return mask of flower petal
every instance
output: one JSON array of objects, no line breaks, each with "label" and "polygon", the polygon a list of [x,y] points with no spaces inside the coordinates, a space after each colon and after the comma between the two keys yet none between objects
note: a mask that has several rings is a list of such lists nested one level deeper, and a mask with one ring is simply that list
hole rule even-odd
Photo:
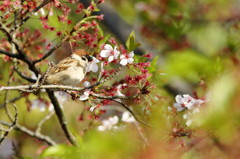
[{"label": "flower petal", "polygon": [[98,127],[99,132],[100,131],[104,131],[106,129],[105,126],[101,125],[99,126]]},{"label": "flower petal", "polygon": [[84,87],[86,87],[90,86],[90,82],[86,81],[83,83]]},{"label": "flower petal", "polygon": [[122,59],[120,62],[120,64],[125,66],[126,64],[127,66],[128,60],[126,59]]},{"label": "flower petal", "polygon": [[120,59],[125,59],[126,57],[124,54],[120,56]]},{"label": "flower petal", "polygon": [[192,120],[188,119],[190,120],[187,120],[186,125],[189,126],[192,124]]},{"label": "flower petal", "polygon": [[100,55],[102,57],[108,57],[110,55],[110,51],[106,50],[101,50]]},{"label": "flower petal", "polygon": [[129,57],[134,57],[134,52],[133,51],[129,53]]},{"label": "flower petal", "polygon": [[128,63],[131,63],[135,60],[133,58],[129,58],[128,61]]},{"label": "flower petal", "polygon": [[184,106],[183,108],[179,103],[174,103],[174,107],[178,110],[176,111],[180,111],[184,110]]},{"label": "flower petal", "polygon": [[95,72],[99,71],[98,70],[98,65],[96,64],[95,63],[92,67],[92,71]]},{"label": "flower petal", "polygon": [[110,44],[106,44],[105,46],[104,44],[104,49],[107,50],[112,51],[113,49],[113,48]]},{"label": "flower petal", "polygon": [[93,57],[93,63],[99,63],[100,62],[97,58]]},{"label": "flower petal", "polygon": [[113,61],[114,60],[114,56],[110,55],[112,56],[109,56],[108,61],[109,63]]},{"label": "flower petal", "polygon": [[182,96],[181,95],[177,95],[175,98],[176,102],[180,104],[182,103]]},{"label": "flower petal", "polygon": [[114,48],[114,55],[116,59],[120,53],[117,49],[116,45]]},{"label": "flower petal", "polygon": [[79,100],[83,101],[88,99],[89,95],[84,94],[80,96]]}]

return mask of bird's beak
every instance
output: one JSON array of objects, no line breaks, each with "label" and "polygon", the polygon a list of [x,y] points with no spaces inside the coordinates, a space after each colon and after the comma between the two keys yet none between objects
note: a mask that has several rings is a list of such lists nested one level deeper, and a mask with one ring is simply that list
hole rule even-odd
[{"label": "bird's beak", "polygon": [[89,62],[93,61],[93,57],[89,55],[85,55],[85,56],[88,60]]}]

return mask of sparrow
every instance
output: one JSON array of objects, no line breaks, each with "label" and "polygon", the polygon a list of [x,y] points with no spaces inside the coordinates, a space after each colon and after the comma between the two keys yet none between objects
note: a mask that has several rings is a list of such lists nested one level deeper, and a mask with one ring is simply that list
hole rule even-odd
[{"label": "sparrow", "polygon": [[57,64],[51,67],[50,68],[46,74],[46,76],[45,83],[50,84],[65,85],[74,86],[78,86],[79,84],[84,78],[87,72],[86,69],[89,64],[93,59],[93,57],[89,55],[88,54],[85,50],[81,49],[77,49],[79,50],[75,50],[71,56],[66,58],[62,60]]}]

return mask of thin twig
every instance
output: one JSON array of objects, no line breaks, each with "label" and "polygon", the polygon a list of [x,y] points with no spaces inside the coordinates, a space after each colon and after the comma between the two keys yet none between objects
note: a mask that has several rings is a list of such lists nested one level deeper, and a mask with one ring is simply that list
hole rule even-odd
[{"label": "thin twig", "polygon": [[11,28],[10,33],[14,32],[16,30],[20,27],[30,19],[33,14],[34,16],[34,12],[35,13],[40,9],[42,8],[50,2],[52,1],[50,0],[44,0],[41,4],[34,9],[23,19],[22,19],[20,23]]},{"label": "thin twig", "polygon": [[122,66],[120,66],[116,71],[109,76],[104,79],[102,79],[100,83],[106,83],[104,82],[108,81],[114,77],[116,77],[117,74],[122,70]]},{"label": "thin twig", "polygon": [[105,96],[93,93],[94,94],[91,94],[89,95],[100,99],[106,99],[110,100],[115,99],[123,99],[127,100],[128,99],[132,99],[137,97],[141,94],[136,94],[133,96]]},{"label": "thin twig", "polygon": [[[54,141],[49,137],[38,133],[38,134],[19,124],[16,124],[13,128],[18,131],[22,132],[28,135],[44,142],[48,144],[49,145],[56,145],[55,141]],[[0,124],[7,126],[11,126],[11,124],[7,122],[3,121],[0,121]]]},{"label": "thin twig", "polygon": [[13,104],[14,110],[15,110],[15,114],[13,122],[10,126],[10,128],[4,133],[2,138],[0,140],[0,146],[1,144],[6,137],[9,133],[14,127],[17,123],[18,117],[18,112],[17,108],[15,104]]},{"label": "thin twig", "polygon": [[48,120],[54,115],[54,111],[52,111],[47,115],[39,122],[35,131],[36,133],[40,133],[41,131],[41,129],[44,123]]},{"label": "thin twig", "polygon": [[137,117],[133,111],[124,103],[120,101],[114,99],[111,101],[113,101],[119,104],[127,110],[135,119],[135,120],[144,125],[149,127],[153,127],[155,126],[150,125],[144,121],[143,121]]},{"label": "thin twig", "polygon": [[[11,120],[13,123],[13,120],[11,116],[10,112],[7,105],[8,95],[8,91],[6,91],[4,95],[4,108],[7,115],[10,121]],[[8,82],[7,80],[7,85],[9,85],[12,77],[14,73],[14,71],[11,71],[9,77]]]},{"label": "thin twig", "polygon": [[81,31],[82,28],[79,28],[82,23],[86,22],[86,20],[97,18],[97,16],[90,16],[92,17],[88,17],[78,22],[72,29],[69,34],[65,36],[62,40],[48,51],[44,56],[37,60],[33,61],[33,65],[34,64],[38,63],[42,61],[48,57],[58,48],[65,42],[69,40],[73,35],[73,34],[78,32]]},{"label": "thin twig", "polygon": [[14,5],[13,7],[8,10],[2,15],[1,14],[0,18],[1,24],[2,22],[2,21],[4,18],[6,16],[16,9]]},{"label": "thin twig", "polygon": [[5,103],[4,104],[0,104],[0,109],[4,107],[6,104],[13,103],[22,98],[24,96],[22,95],[19,96],[14,98],[10,100],[5,101]]},{"label": "thin twig", "polygon": [[143,130],[139,123],[136,121],[133,122],[140,136],[144,142],[146,144],[143,146],[148,146],[149,144],[149,142],[147,138],[143,132]]},{"label": "thin twig", "polygon": [[32,83],[35,83],[36,81],[36,80],[26,76],[21,72],[18,70],[18,68],[17,61],[15,60],[13,60],[14,64],[13,63],[14,67],[14,71],[17,72],[18,75],[22,78]]}]

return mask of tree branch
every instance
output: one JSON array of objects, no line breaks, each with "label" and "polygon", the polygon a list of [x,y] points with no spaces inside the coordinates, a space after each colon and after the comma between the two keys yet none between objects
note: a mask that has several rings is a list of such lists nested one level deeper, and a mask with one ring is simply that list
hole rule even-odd
[{"label": "tree branch", "polygon": [[19,58],[19,55],[18,54],[14,54],[0,49],[0,54],[3,54],[10,57],[15,58]]},{"label": "tree branch", "polygon": [[[43,135],[39,133],[36,133],[30,130],[25,127],[20,125],[21,124],[16,124],[13,128],[18,131],[22,132],[32,137],[37,138],[37,139],[42,141],[52,146],[52,145],[56,145],[56,144],[50,137]],[[11,126],[11,124],[7,122],[3,121],[0,121],[0,124],[7,126]]]},{"label": "tree branch", "polygon": [[61,89],[75,91],[82,91],[86,89],[90,89],[99,84],[97,83],[96,83],[92,85],[87,87],[75,87],[63,85],[43,85],[39,86],[34,84],[32,85],[27,85],[11,86],[2,86],[0,87],[0,91],[9,90],[14,90],[30,92],[35,92],[37,88],[38,89]]},{"label": "tree branch", "polygon": [[34,16],[34,12],[35,13],[40,9],[46,5],[50,2],[52,1],[48,0],[44,0],[42,3],[33,10],[23,19],[22,19],[20,23],[11,28],[10,33],[14,32],[16,30],[20,27],[26,22],[27,22],[27,19],[28,21],[33,14]]},{"label": "tree branch", "polygon": [[75,138],[68,129],[67,124],[67,122],[64,115],[62,110],[55,96],[54,97],[54,92],[50,90],[46,90],[50,99],[52,104],[53,104],[54,108],[56,114],[62,129],[64,132],[67,138],[70,142],[72,144],[76,146],[77,146],[77,144]]},{"label": "tree branch", "polygon": [[88,17],[84,19],[83,19],[76,24],[73,28],[68,35],[67,35],[57,44],[48,51],[44,56],[37,60],[33,61],[33,65],[34,64],[38,63],[42,61],[48,57],[58,48],[65,42],[69,40],[72,37],[73,33],[77,32],[81,30],[81,28],[79,28],[82,23],[86,22],[86,20],[97,18],[97,16],[90,16],[92,17]]}]

